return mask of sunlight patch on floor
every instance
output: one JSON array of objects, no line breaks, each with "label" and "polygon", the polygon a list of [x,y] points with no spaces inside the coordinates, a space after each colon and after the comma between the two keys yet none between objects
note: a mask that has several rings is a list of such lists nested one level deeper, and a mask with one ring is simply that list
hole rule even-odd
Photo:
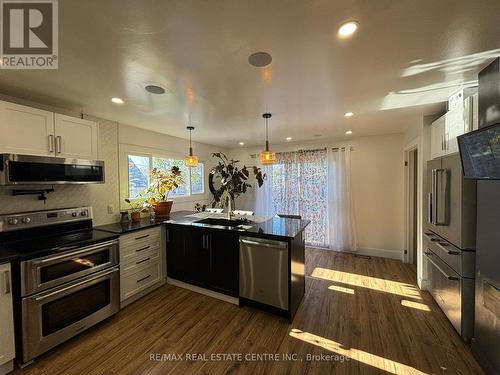
[{"label": "sunlight patch on floor", "polygon": [[428,305],[421,303],[416,302],[407,300],[401,300],[401,305],[412,308],[424,311],[431,311]]},{"label": "sunlight patch on floor", "polygon": [[345,293],[354,295],[355,293],[356,292],[352,289],[339,286],[335,285],[332,285],[327,288],[330,290],[332,290]]},{"label": "sunlight patch on floor", "polygon": [[311,277],[322,279],[365,288],[371,289],[376,291],[389,293],[399,295],[408,298],[421,299],[420,293],[416,287],[408,284],[379,278],[372,277],[324,268],[320,267],[316,267],[312,272]]},{"label": "sunlight patch on floor", "polygon": [[394,374],[426,374],[426,373],[407,365],[385,358],[358,349],[352,348],[348,349],[341,344],[332,340],[293,328],[289,334],[290,336],[316,346],[322,347],[327,350],[379,369]]}]

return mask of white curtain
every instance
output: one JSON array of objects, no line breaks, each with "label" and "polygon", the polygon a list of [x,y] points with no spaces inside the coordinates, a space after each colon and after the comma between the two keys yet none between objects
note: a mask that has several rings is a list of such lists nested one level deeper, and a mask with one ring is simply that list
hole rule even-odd
[{"label": "white curtain", "polygon": [[357,242],[355,226],[354,206],[353,205],[351,179],[351,150],[348,148],[344,149],[328,149],[328,238],[329,248],[336,251],[357,251]]},{"label": "white curtain", "polygon": [[260,167],[264,175],[266,175],[264,183],[259,189],[256,182],[254,183],[255,201],[255,214],[259,216],[263,216],[268,217],[276,215],[273,199],[272,192],[273,188],[272,177],[272,165],[262,165]]}]

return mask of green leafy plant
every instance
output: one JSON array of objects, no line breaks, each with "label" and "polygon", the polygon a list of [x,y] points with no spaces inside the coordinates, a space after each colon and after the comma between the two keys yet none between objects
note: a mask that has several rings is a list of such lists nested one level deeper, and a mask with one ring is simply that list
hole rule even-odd
[{"label": "green leafy plant", "polygon": [[[239,196],[246,193],[248,188],[253,187],[248,181],[251,171],[255,178],[259,188],[263,185],[265,177],[261,169],[255,166],[247,168],[245,165],[241,168],[238,166],[239,160],[229,159],[227,157],[224,153],[213,153],[212,157],[218,159],[218,164],[211,170],[209,178],[209,188],[214,197],[214,201],[212,203],[212,207],[219,206],[224,203],[222,200],[225,195],[227,199],[233,200]],[[214,178],[220,179],[220,186],[215,187]]]},{"label": "green leafy plant", "polygon": [[146,201],[149,205],[154,205],[155,203],[168,201],[168,196],[170,192],[185,183],[182,177],[179,167],[174,166],[167,172],[157,168],[153,168],[151,172],[151,183],[145,191]]},{"label": "green leafy plant", "polygon": [[124,201],[130,205],[130,210],[133,212],[141,212],[143,209],[144,205],[143,201],[138,201],[136,200],[134,201],[128,198],[124,199]]}]

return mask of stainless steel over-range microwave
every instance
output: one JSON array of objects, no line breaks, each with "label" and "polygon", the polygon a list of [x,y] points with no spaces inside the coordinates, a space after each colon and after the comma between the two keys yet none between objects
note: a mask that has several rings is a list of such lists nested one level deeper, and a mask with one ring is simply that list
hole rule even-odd
[{"label": "stainless steel over-range microwave", "polygon": [[52,184],[75,184],[104,183],[104,161],[64,158],[39,156],[10,154],[0,154],[0,185],[23,185]]}]

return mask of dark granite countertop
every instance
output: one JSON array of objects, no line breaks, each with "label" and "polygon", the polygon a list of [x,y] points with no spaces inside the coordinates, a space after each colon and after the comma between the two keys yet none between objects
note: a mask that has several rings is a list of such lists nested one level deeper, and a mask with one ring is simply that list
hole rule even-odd
[{"label": "dark granite countertop", "polygon": [[[193,216],[197,212],[185,211],[172,212],[169,220],[164,220],[151,222],[148,218],[136,223],[116,223],[94,227],[94,229],[120,234],[124,234],[135,231],[149,228],[163,224],[190,226],[235,232],[244,235],[259,237],[267,237],[293,239],[311,222],[306,220],[283,218],[274,217],[262,222],[246,224],[241,228],[218,226],[208,224],[196,223],[202,218]],[[225,216],[217,213],[209,216],[222,218]],[[253,217],[247,217],[251,222]]]},{"label": "dark granite countertop", "polygon": [[119,234],[124,234],[135,231],[149,228],[161,225],[164,223],[164,220],[158,221],[153,221],[153,222],[149,219],[143,219],[139,222],[135,222],[121,223],[120,222],[98,226],[94,227],[94,229]]},{"label": "dark granite countertop", "polygon": [[[286,218],[273,217],[262,222],[255,222],[248,224],[243,224],[244,228],[232,227],[216,226],[208,224],[197,223],[201,218],[192,216],[197,212],[182,211],[177,212],[172,212],[170,219],[163,222],[167,224],[190,226],[235,232],[244,235],[267,238],[282,239],[293,239],[305,229],[310,222],[309,220],[294,219]],[[223,217],[223,215],[217,214],[213,217]],[[252,222],[253,216],[247,217]]]}]

